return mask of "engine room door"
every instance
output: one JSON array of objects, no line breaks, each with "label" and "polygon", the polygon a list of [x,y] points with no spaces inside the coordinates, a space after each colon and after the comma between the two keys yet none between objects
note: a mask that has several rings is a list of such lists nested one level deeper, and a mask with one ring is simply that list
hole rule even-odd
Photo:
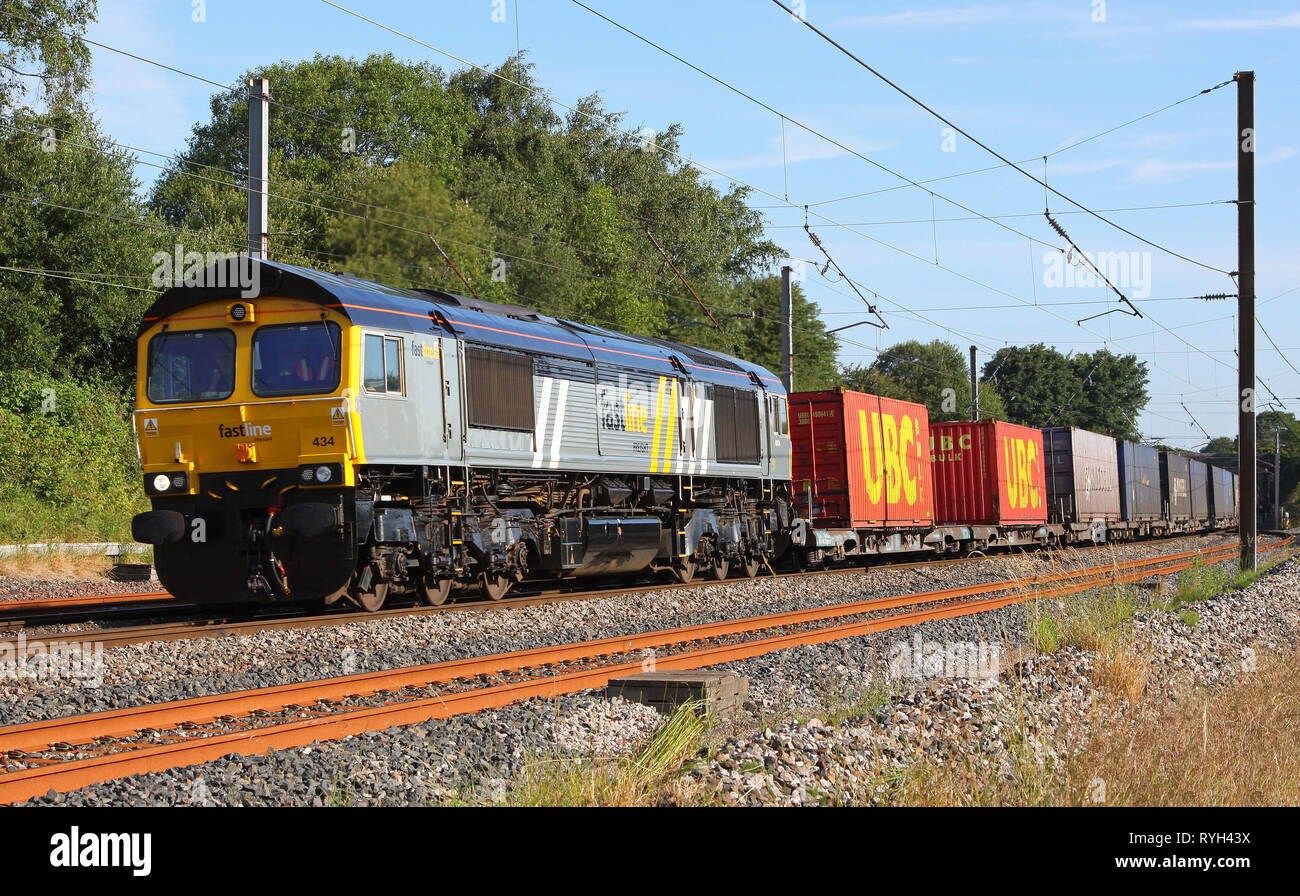
[{"label": "engine room door", "polygon": [[439,377],[437,402],[441,410],[441,433],[448,460],[457,461],[463,458],[463,416],[460,402],[461,390],[460,386],[461,378],[459,342],[456,338],[438,336]]}]

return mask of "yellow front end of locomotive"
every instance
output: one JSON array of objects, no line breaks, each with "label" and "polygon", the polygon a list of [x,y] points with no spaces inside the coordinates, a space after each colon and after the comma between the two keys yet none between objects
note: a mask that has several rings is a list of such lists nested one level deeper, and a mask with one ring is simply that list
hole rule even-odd
[{"label": "yellow front end of locomotive", "polygon": [[[136,432],[147,492],[154,497],[208,494],[219,497],[210,486],[247,487],[235,484],[256,481],[260,491],[282,495],[288,489],[354,486],[356,464],[364,460],[360,425],[352,398],[358,381],[359,335],[345,316],[315,304],[283,298],[261,297],[247,301],[216,301],[194,306],[150,325],[138,341]],[[248,476],[261,470],[267,477]]]}]

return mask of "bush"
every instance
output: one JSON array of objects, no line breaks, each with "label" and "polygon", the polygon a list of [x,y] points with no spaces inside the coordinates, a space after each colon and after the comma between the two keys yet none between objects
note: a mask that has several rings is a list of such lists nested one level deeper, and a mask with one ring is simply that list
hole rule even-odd
[{"label": "bush", "polygon": [[138,478],[138,464],[131,425],[131,400],[105,385],[26,372],[0,373],[0,542],[23,542],[53,540],[129,540],[129,518],[147,505]]}]

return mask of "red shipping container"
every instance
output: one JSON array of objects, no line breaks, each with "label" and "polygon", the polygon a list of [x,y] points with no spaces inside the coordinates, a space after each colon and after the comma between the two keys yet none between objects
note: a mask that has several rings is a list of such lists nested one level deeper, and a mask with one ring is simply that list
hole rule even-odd
[{"label": "red shipping container", "polygon": [[933,522],[933,486],[928,458],[929,431],[928,412],[924,405],[838,389],[830,391],[795,393],[788,396],[792,444],[792,499],[798,513],[808,513],[809,489],[812,497],[811,519],[818,528],[901,527],[931,526]]},{"label": "red shipping container", "polygon": [[1022,525],[1045,524],[1047,520],[1046,488],[1042,430],[990,420],[977,422],[958,421],[933,423],[930,428],[931,463],[935,485],[935,519],[938,524],[999,525]]}]

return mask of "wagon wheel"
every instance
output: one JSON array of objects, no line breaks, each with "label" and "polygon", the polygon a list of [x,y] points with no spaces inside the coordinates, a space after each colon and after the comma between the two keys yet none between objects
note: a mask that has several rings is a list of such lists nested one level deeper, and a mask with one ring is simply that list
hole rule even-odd
[{"label": "wagon wheel", "polygon": [[377,582],[372,586],[372,590],[364,591],[353,588],[349,590],[349,597],[359,608],[367,612],[376,612],[382,608],[388,593],[388,582]]},{"label": "wagon wheel", "polygon": [[693,579],[696,573],[697,566],[694,560],[684,558],[674,565],[672,569],[673,576],[679,584],[689,584]]},{"label": "wagon wheel", "polygon": [[512,586],[513,582],[509,577],[491,572],[483,572],[480,577],[484,592],[488,598],[494,601],[498,601],[502,599]]},{"label": "wagon wheel", "polygon": [[722,581],[726,579],[729,572],[730,564],[729,560],[724,557],[718,557],[712,563],[709,570],[711,577],[718,581]]},{"label": "wagon wheel", "polygon": [[449,598],[454,582],[450,577],[432,579],[432,585],[429,577],[421,577],[417,584],[417,592],[421,603],[430,606],[440,606],[446,603]]},{"label": "wagon wheel", "polygon": [[742,561],[741,570],[745,578],[753,578],[757,576],[760,570],[762,563],[762,558],[758,556],[748,556]]}]

